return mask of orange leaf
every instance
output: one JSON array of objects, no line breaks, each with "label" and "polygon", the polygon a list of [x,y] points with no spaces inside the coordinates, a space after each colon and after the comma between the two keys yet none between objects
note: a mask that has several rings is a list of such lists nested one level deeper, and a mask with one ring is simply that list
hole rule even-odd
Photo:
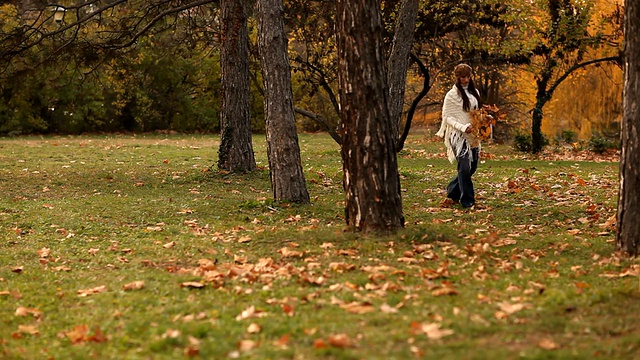
[{"label": "orange leaf", "polygon": [[38,255],[42,258],[46,258],[47,257],[50,255],[50,250],[49,248],[43,247],[42,249],[37,251]]},{"label": "orange leaf", "polygon": [[412,322],[410,325],[412,333],[417,334],[425,334],[430,339],[439,339],[443,337],[451,335],[454,333],[453,330],[447,329],[441,329],[441,325],[437,323],[426,323]]},{"label": "orange leaf", "polygon": [[205,284],[201,282],[184,282],[180,284],[181,287],[194,288],[198,289],[206,287],[205,286]]},{"label": "orange leaf", "polygon": [[313,344],[313,348],[316,349],[323,349],[328,347],[327,343],[322,339],[315,339]]},{"label": "orange leaf", "polygon": [[328,339],[329,344],[334,347],[341,348],[346,348],[353,347],[353,343],[351,339],[345,334],[341,333],[341,334],[330,335]]},{"label": "orange leaf", "polygon": [[241,352],[246,352],[251,350],[257,347],[259,345],[256,341],[245,339],[238,341],[238,350]]},{"label": "orange leaf", "polygon": [[252,323],[248,326],[247,331],[248,333],[253,334],[259,333],[261,331],[261,327],[257,324],[256,323]]},{"label": "orange leaf", "polygon": [[38,319],[42,317],[43,313],[39,310],[34,308],[18,307],[15,312],[15,315],[18,316],[27,317],[25,316],[31,315],[35,318]]},{"label": "orange leaf", "polygon": [[[20,325],[19,324],[17,333],[20,334],[39,335],[39,329],[38,331],[35,325]],[[19,334],[18,337],[20,337]]]},{"label": "orange leaf", "polygon": [[145,286],[145,282],[143,281],[136,281],[123,285],[123,289],[126,290],[137,290],[141,289]]},{"label": "orange leaf", "polygon": [[289,334],[285,334],[277,340],[273,342],[274,346],[284,348],[287,346],[290,340],[291,335]]},{"label": "orange leaf", "polygon": [[82,289],[77,291],[78,295],[78,296],[83,297],[103,292],[107,290],[107,287],[103,285],[104,286],[100,286],[88,289]]},{"label": "orange leaf", "polygon": [[85,324],[81,325],[76,325],[73,329],[63,333],[63,335],[67,337],[71,342],[72,344],[76,344],[81,343],[87,341],[87,336],[89,332],[89,327]]},{"label": "orange leaf", "polygon": [[286,303],[282,303],[281,306],[284,313],[288,316],[293,316],[295,312],[295,308],[293,305]]}]

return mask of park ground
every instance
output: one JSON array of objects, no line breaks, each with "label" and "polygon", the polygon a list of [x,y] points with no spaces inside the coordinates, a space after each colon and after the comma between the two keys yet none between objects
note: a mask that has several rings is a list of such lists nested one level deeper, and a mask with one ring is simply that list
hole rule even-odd
[{"label": "park ground", "polygon": [[604,155],[556,147],[537,157],[516,153],[507,145],[487,145],[475,180],[479,203],[472,212],[441,204],[443,188],[454,172],[440,143],[420,134],[411,136],[399,159],[406,227],[394,234],[356,234],[345,228],[341,164],[338,146],[327,135],[303,133],[300,137],[303,165],[312,201],[310,205],[281,204],[271,200],[264,136],[255,135],[254,145],[259,171],[240,176],[216,171],[217,136],[151,135],[5,138],[0,140],[0,359],[440,359],[632,359],[640,357],[640,263],[614,251],[618,166],[616,153]]}]

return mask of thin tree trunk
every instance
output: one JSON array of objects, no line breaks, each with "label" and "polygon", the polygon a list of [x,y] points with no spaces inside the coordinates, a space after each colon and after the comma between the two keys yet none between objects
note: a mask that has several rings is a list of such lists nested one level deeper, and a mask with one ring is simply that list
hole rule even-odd
[{"label": "thin tree trunk", "polygon": [[257,4],[259,25],[258,30],[258,43],[264,87],[264,102],[266,121],[266,134],[268,158],[273,196],[276,201],[287,201],[299,203],[306,203],[310,201],[302,168],[294,113],[293,96],[291,84],[290,65],[287,53],[287,40],[284,28],[283,17],[283,0],[258,0]]},{"label": "thin tree trunk", "polygon": [[621,141],[622,149],[620,163],[620,184],[617,215],[617,230],[616,249],[624,251],[632,256],[638,256],[638,246],[640,242],[640,102],[640,22],[640,0],[625,0],[625,39],[624,60],[625,70],[623,104],[623,117],[621,129]]},{"label": "thin tree trunk", "polygon": [[387,99],[388,94],[386,70],[382,42],[382,27],[380,17],[380,5],[379,1],[355,0],[338,0],[336,4],[337,14],[337,37],[339,80],[341,107],[340,113],[342,137],[343,183],[346,197],[345,210],[345,218],[348,225],[356,230],[366,231],[385,230],[393,231],[404,226],[400,186],[394,139],[392,135],[392,128]]},{"label": "thin tree trunk", "polygon": [[392,135],[394,139],[398,139],[402,117],[406,85],[406,77],[409,64],[409,56],[413,42],[415,26],[418,12],[418,0],[403,0],[400,6],[396,22],[396,26],[390,54],[387,62],[389,94],[389,111],[392,124]]},{"label": "thin tree trunk", "polygon": [[250,110],[250,102],[247,17],[248,10],[244,0],[221,0],[221,11],[222,36],[221,45],[221,80],[222,92],[221,119],[221,142],[218,153],[218,168],[233,172],[246,172],[255,170],[256,166],[252,144]]}]

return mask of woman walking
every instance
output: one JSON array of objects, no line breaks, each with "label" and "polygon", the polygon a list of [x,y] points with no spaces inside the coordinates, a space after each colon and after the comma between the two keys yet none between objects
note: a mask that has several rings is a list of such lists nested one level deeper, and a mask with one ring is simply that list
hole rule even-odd
[{"label": "woman walking", "polygon": [[472,132],[471,118],[469,112],[481,108],[481,102],[479,94],[471,78],[472,70],[468,64],[460,64],[455,67],[454,71],[456,82],[452,89],[446,94],[443,104],[442,113],[442,123],[440,129],[436,134],[444,139],[448,159],[452,164],[457,163],[457,174],[447,186],[447,197],[455,203],[459,203],[465,208],[472,208],[475,204],[475,195],[472,177],[477,168],[479,159],[480,142]]}]

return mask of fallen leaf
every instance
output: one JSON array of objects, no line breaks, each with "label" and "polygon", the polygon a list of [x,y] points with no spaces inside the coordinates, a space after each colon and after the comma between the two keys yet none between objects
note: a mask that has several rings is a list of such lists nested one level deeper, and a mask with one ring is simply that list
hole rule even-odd
[{"label": "fallen leaf", "polygon": [[77,325],[72,329],[68,331],[63,333],[63,336],[65,336],[69,339],[72,344],[76,344],[84,342],[87,340],[87,336],[89,332],[89,327],[85,324],[81,325]]},{"label": "fallen leaf", "polygon": [[77,291],[77,292],[80,297],[84,297],[95,294],[103,292],[107,290],[107,286],[101,285],[103,286],[100,286],[88,289],[82,289]]},{"label": "fallen leaf", "polygon": [[257,324],[256,323],[252,323],[248,326],[247,331],[248,333],[253,334],[259,333],[261,331],[261,327]]},{"label": "fallen leaf", "polygon": [[143,281],[136,281],[123,285],[123,289],[126,291],[129,290],[137,290],[141,289],[145,286],[145,282]]},{"label": "fallen leaf", "polygon": [[17,333],[23,334],[36,335],[36,336],[39,335],[39,331],[36,327],[35,325],[18,325],[18,328]]},{"label": "fallen leaf", "polygon": [[44,247],[43,248],[37,251],[38,255],[42,258],[46,258],[50,255],[50,251],[52,251],[48,248]]},{"label": "fallen leaf", "polygon": [[499,309],[509,315],[520,311],[526,308],[526,304],[519,303],[513,304],[505,302],[502,302],[497,305],[501,308]]},{"label": "fallen leaf", "polygon": [[336,334],[328,336],[328,342],[331,346],[339,348],[349,348],[354,346],[353,341],[346,334],[342,333],[338,334]]},{"label": "fallen leaf", "polygon": [[281,306],[284,313],[288,316],[294,316],[295,310],[295,306],[287,303],[282,303]]},{"label": "fallen leaf", "polygon": [[251,241],[252,240],[250,236],[245,236],[238,238],[237,242],[240,243],[246,243]]},{"label": "fallen leaf", "polygon": [[181,331],[176,329],[167,329],[163,335],[162,334],[162,338],[170,338],[175,339],[181,336]]},{"label": "fallen leaf", "polygon": [[448,329],[441,329],[441,325],[438,323],[426,323],[412,322],[410,326],[411,326],[412,333],[417,334],[425,334],[429,339],[433,339],[435,340],[440,339],[446,336],[452,335],[455,331]]},{"label": "fallen leaf", "polygon": [[340,304],[340,307],[348,312],[356,314],[364,314],[368,313],[373,312],[375,311],[375,307],[370,303],[366,302],[352,302],[350,303],[344,304]]},{"label": "fallen leaf", "polygon": [[176,244],[175,240],[170,242],[166,243],[163,246],[164,248],[169,249],[175,246]]},{"label": "fallen leaf", "polygon": [[18,307],[15,312],[15,315],[18,316],[27,317],[25,316],[31,315],[35,318],[38,319],[42,317],[43,313],[39,310],[34,308]]},{"label": "fallen leaf", "polygon": [[286,348],[290,340],[291,335],[290,334],[286,334],[282,336],[279,339],[274,341],[273,344],[274,346],[282,348]]},{"label": "fallen leaf", "polygon": [[555,343],[552,339],[548,338],[543,338],[545,339],[541,339],[538,343],[538,346],[543,349],[548,350],[553,350],[559,348],[558,344]]},{"label": "fallen leaf", "polygon": [[94,328],[94,334],[88,337],[87,341],[98,343],[103,343],[107,341],[108,340],[107,338],[99,327]]},{"label": "fallen leaf", "polygon": [[200,289],[205,287],[205,284],[201,282],[184,282],[180,284],[181,287],[192,288]]},{"label": "fallen leaf", "polygon": [[12,272],[17,273],[21,273],[23,270],[23,266],[16,266],[11,269]]},{"label": "fallen leaf", "polygon": [[200,345],[200,340],[192,336],[188,336],[188,340],[189,344],[184,350],[184,355],[188,357],[194,357],[198,355],[199,355]]},{"label": "fallen leaf", "polygon": [[216,268],[216,261],[204,258],[198,260],[198,264],[199,268],[205,271],[209,271],[217,269]]},{"label": "fallen leaf", "polygon": [[291,250],[287,247],[284,247],[280,249],[279,248],[278,253],[282,254],[283,257],[302,257],[303,255],[303,253],[301,251]]},{"label": "fallen leaf", "polygon": [[255,341],[247,339],[243,339],[238,342],[238,350],[241,352],[247,352],[257,347],[258,343]]},{"label": "fallen leaf", "polygon": [[398,313],[398,309],[389,305],[386,303],[385,303],[380,306],[380,310],[382,313],[389,314]]},{"label": "fallen leaf", "polygon": [[257,310],[253,305],[241,312],[240,314],[236,316],[236,320],[238,321],[250,318],[256,318],[263,317],[267,315],[266,313],[260,310]]},{"label": "fallen leaf", "polygon": [[71,271],[71,268],[64,266],[60,266],[52,268],[53,271]]},{"label": "fallen leaf", "polygon": [[313,348],[316,349],[323,349],[328,347],[327,343],[322,339],[315,339],[313,344]]},{"label": "fallen leaf", "polygon": [[436,296],[454,295],[458,295],[459,293],[457,290],[451,287],[447,286],[441,288],[439,288],[432,291],[432,295],[438,297]]}]

